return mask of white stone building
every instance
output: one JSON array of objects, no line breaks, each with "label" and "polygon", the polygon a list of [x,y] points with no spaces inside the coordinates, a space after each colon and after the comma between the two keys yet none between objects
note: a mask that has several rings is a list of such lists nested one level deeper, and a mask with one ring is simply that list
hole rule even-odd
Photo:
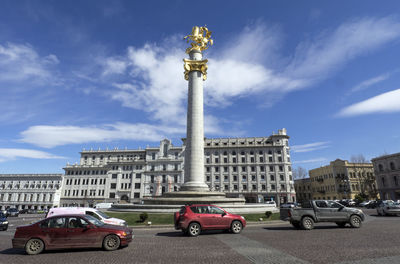
[{"label": "white stone building", "polygon": [[373,164],[375,173],[376,181],[381,199],[398,200],[400,200],[400,153],[396,153],[394,154],[381,156],[371,160]]},{"label": "white stone building", "polygon": [[55,206],[59,206],[62,182],[63,178],[63,174],[0,174],[0,205],[1,209],[5,209],[9,207],[14,207],[18,209],[41,209],[50,208]]},{"label": "white stone building", "polygon": [[[68,165],[64,168],[65,172],[65,179],[62,189],[61,206],[77,205],[84,206],[90,206],[100,202],[140,202],[140,198],[159,196],[166,192],[177,191],[184,182],[184,145],[180,147],[173,146],[169,140],[165,139],[160,142],[160,147],[148,147],[144,149],[132,150],[85,150],[81,152],[80,164]],[[205,139],[204,149],[205,157],[205,172],[206,182],[212,191],[222,191],[233,197],[242,195],[250,202],[260,202],[273,199],[279,202],[295,201],[295,191],[292,177],[290,155],[286,129],[281,129],[278,134],[274,134],[268,137]]]},{"label": "white stone building", "polygon": [[183,182],[183,176],[182,166],[183,162],[182,147],[174,147],[168,139],[161,140],[160,147],[132,150],[85,150],[81,152],[80,164],[68,165],[64,168],[65,172],[65,181],[63,187],[61,202],[62,206],[78,205],[81,206],[92,206],[100,202],[140,202],[140,198],[152,196],[158,196],[165,192],[176,191]]}]

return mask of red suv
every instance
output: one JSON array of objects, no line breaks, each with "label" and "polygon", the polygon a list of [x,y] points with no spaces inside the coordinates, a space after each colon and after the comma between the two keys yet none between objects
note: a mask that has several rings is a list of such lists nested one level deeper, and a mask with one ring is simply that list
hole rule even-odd
[{"label": "red suv", "polygon": [[235,234],[239,234],[246,225],[245,219],[243,216],[231,214],[227,212],[223,209],[219,207],[212,205],[194,204],[196,205],[187,205],[182,207],[180,211],[174,214],[175,229],[181,229],[183,233],[188,234],[191,236],[198,236],[202,230],[229,230]]}]

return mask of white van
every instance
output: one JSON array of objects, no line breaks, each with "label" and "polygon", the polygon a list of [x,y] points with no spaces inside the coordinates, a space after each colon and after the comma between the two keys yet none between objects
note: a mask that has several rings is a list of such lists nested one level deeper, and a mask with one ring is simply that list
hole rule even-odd
[{"label": "white van", "polygon": [[95,206],[96,209],[107,209],[111,208],[113,203],[97,203]]},{"label": "white van", "polygon": [[110,217],[104,213],[98,210],[93,208],[83,207],[61,207],[57,208],[51,208],[45,218],[57,215],[74,214],[83,214],[90,215],[94,217],[107,224],[124,226],[128,226],[125,220]]}]

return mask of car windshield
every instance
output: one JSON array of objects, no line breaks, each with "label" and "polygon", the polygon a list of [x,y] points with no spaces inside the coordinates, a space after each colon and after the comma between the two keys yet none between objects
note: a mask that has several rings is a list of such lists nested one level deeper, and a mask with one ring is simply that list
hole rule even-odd
[{"label": "car windshield", "polygon": [[96,213],[102,217],[106,219],[112,218],[110,217],[104,213],[100,211],[96,210]]},{"label": "car windshield", "polygon": [[104,223],[99,220],[98,219],[94,217],[89,215],[85,215],[85,218],[91,223],[98,227],[100,227],[104,225]]}]

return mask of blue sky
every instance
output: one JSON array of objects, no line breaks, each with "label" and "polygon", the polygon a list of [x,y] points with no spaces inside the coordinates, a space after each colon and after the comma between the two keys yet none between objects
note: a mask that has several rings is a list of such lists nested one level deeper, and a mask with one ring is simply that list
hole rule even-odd
[{"label": "blue sky", "polygon": [[324,165],[337,158],[348,159],[353,155],[362,154],[368,159],[387,153],[400,152],[400,140],[400,2],[386,0],[384,5],[371,1],[246,1],[202,1],[197,5],[182,1],[2,1],[0,10],[0,173],[61,173],[67,162],[73,163],[79,160],[79,152],[83,149],[127,148],[132,149],[149,146],[157,146],[164,137],[171,139],[175,145],[181,145],[181,138],[185,136],[187,84],[183,77],[183,60],[187,45],[183,39],[194,25],[206,25],[213,33],[214,45],[203,54],[209,61],[208,79],[204,82],[205,96],[205,137],[268,136],[279,129],[286,128],[291,139],[293,167],[300,166],[310,169]]}]

